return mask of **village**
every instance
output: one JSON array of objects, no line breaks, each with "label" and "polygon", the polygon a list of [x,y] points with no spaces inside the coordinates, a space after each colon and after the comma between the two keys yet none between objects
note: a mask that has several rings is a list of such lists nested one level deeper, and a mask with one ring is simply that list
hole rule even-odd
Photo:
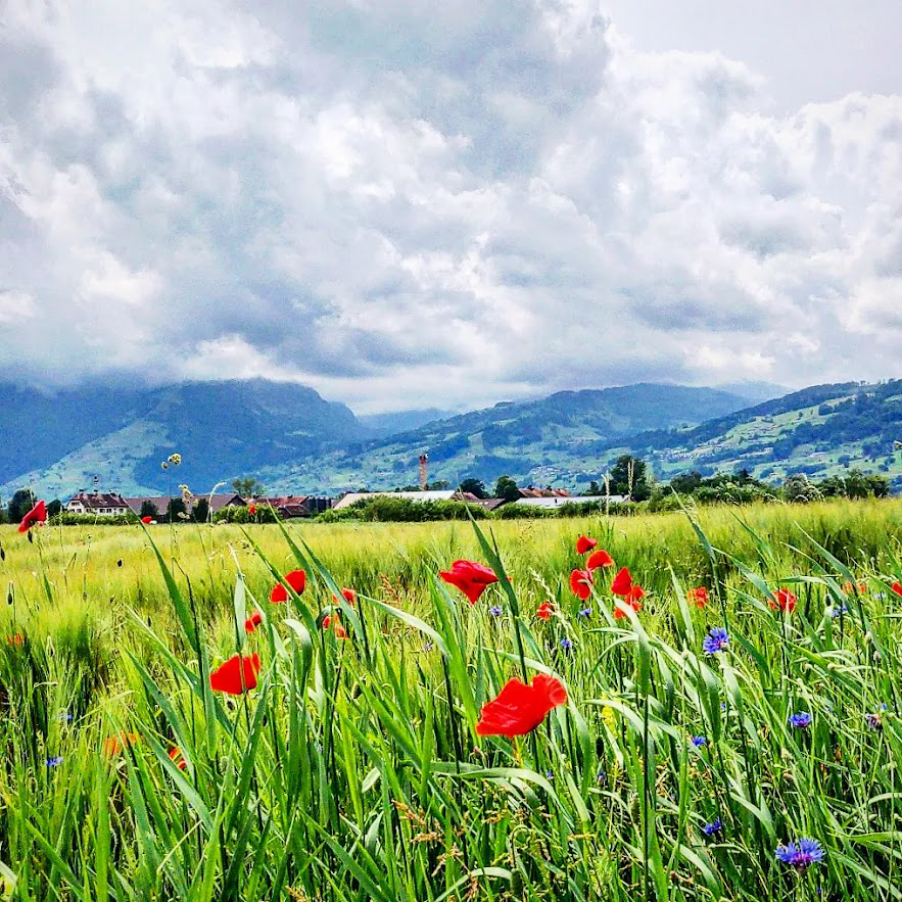
[{"label": "village", "polygon": [[125,496],[116,492],[88,491],[81,489],[73,494],[62,506],[62,510],[70,514],[103,518],[135,517],[163,521],[174,504],[182,519],[207,520],[230,510],[270,510],[282,520],[312,518],[330,510],[341,511],[380,497],[400,498],[415,502],[453,501],[476,505],[490,512],[509,505],[544,510],[553,510],[569,503],[621,503],[627,499],[621,495],[571,495],[566,489],[547,487],[542,488],[531,486],[518,487],[506,497],[482,498],[471,492],[451,489],[432,489],[362,492],[349,492],[334,498],[314,495],[248,496],[233,492],[198,495],[188,492],[172,497],[164,495]]}]

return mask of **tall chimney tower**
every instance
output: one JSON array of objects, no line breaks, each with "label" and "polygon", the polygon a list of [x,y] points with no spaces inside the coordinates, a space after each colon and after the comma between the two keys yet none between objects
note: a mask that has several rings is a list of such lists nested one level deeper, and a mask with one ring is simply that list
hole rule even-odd
[{"label": "tall chimney tower", "polygon": [[420,490],[425,492],[427,484],[427,470],[428,456],[424,451],[419,458],[419,476]]}]

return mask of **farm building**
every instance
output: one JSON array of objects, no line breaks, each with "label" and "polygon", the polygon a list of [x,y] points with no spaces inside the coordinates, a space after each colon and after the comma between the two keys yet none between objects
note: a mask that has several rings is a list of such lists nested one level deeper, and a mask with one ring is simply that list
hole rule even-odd
[{"label": "farm building", "polygon": [[124,498],[117,493],[102,493],[96,490],[92,492],[86,492],[80,489],[69,500],[64,507],[67,512],[79,514],[91,514],[101,516],[110,516],[125,515],[129,513],[129,506]]}]

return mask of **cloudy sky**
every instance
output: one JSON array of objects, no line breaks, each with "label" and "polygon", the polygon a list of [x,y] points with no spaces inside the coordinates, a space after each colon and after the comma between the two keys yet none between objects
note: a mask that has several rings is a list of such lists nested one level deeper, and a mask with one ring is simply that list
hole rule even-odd
[{"label": "cloudy sky", "polygon": [[259,376],[303,382],[361,412],[428,406],[466,407],[553,390],[660,380],[709,385],[752,378],[790,385],[899,376],[902,341],[902,5],[896,0],[683,0],[457,0],[450,4],[411,0],[172,0],[0,0],[0,379],[45,386],[132,375],[153,382]]}]

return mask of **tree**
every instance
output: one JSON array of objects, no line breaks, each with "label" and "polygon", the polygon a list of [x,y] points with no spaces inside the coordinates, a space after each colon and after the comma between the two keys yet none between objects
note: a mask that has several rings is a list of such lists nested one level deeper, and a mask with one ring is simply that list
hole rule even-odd
[{"label": "tree", "polygon": [[702,476],[700,472],[696,471],[692,471],[688,473],[677,475],[671,479],[670,484],[673,491],[679,494],[686,495],[692,495],[702,484]]},{"label": "tree", "polygon": [[249,476],[234,478],[231,483],[235,492],[243,498],[258,497],[263,496],[265,491],[264,485],[255,477]]},{"label": "tree", "polygon": [[63,508],[62,502],[58,499],[54,499],[47,504],[47,513],[48,517],[54,517],[60,514]]},{"label": "tree", "polygon": [[819,490],[825,497],[845,497],[849,498],[886,497],[889,493],[889,480],[881,474],[865,474],[860,468],[851,468],[846,476],[830,476],[818,483]]},{"label": "tree", "polygon": [[157,506],[152,501],[145,499],[142,503],[140,509],[140,516],[142,519],[146,517],[151,517],[151,519],[156,520],[159,518],[159,512]]},{"label": "tree", "polygon": [[642,501],[650,497],[651,491],[647,478],[647,464],[643,461],[630,455],[622,455],[617,460],[610,474],[610,485],[612,494],[623,495],[636,501]]},{"label": "tree", "polygon": [[890,493],[890,483],[888,478],[881,474],[870,474],[867,478],[873,497],[880,498],[888,497]]},{"label": "tree", "polygon": [[510,477],[505,475],[498,478],[494,490],[494,496],[508,501],[516,501],[520,496],[519,489],[515,480]]},{"label": "tree", "polygon": [[469,477],[461,481],[459,488],[461,492],[469,493],[474,495],[480,499],[486,498],[486,488],[484,483],[480,480],[474,477]]},{"label": "tree", "polygon": [[804,473],[796,473],[787,477],[783,484],[782,488],[784,496],[787,501],[799,503],[805,503],[812,501],[819,500],[822,496],[818,488],[812,483]]},{"label": "tree", "polygon": [[187,514],[185,500],[181,496],[170,498],[168,503],[167,512],[168,522],[178,522],[184,519],[183,515]]},{"label": "tree", "polygon": [[427,483],[426,490],[441,491],[448,490],[451,486],[449,480],[437,480],[431,483]]},{"label": "tree", "polygon": [[192,517],[195,522],[206,522],[209,518],[209,503],[207,498],[202,496],[197,500],[192,509]]},{"label": "tree", "polygon": [[20,489],[15,492],[8,507],[8,518],[10,523],[19,523],[22,519],[32,508],[36,504],[37,500],[33,492],[29,489]]}]

